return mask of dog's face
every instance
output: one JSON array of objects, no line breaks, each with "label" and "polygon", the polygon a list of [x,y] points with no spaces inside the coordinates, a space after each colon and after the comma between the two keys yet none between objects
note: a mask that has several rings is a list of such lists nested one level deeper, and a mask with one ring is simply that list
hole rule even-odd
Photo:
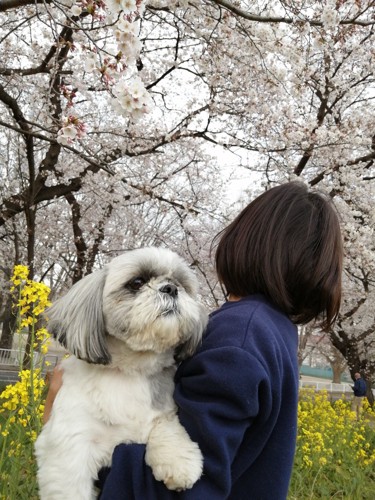
[{"label": "dog's face", "polygon": [[187,265],[176,253],[160,248],[145,248],[127,253],[114,259],[107,267],[107,275],[103,293],[103,310],[107,333],[123,341],[135,351],[148,351],[163,352],[168,349],[183,344],[193,338],[199,339],[201,328],[196,328],[201,320],[202,309],[195,301],[197,285],[194,275]]},{"label": "dog's face", "polygon": [[193,353],[199,342],[207,322],[207,314],[201,305],[196,302],[197,282],[194,274],[183,259],[170,250],[153,247],[148,247],[127,252],[112,260],[105,268],[88,276],[73,286],[71,290],[51,307],[47,313],[50,331],[67,349],[78,357],[93,363],[108,364],[111,359],[106,340],[110,335],[124,342],[133,351],[151,351],[159,353],[175,348],[181,359]]}]

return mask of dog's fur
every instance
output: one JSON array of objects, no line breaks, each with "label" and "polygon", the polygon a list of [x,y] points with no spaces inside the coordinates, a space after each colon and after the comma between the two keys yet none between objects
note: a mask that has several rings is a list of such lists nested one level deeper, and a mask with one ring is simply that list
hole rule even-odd
[{"label": "dog's fur", "polygon": [[173,397],[173,382],[176,355],[180,360],[192,354],[198,345],[207,322],[206,311],[196,302],[197,284],[195,276],[181,257],[167,249],[148,247],[127,252],[111,261],[106,267],[86,277],[75,285],[47,311],[50,332],[73,354],[63,362],[63,384],[56,397],[50,418],[35,443],[41,500],[87,500],[95,497],[93,484],[100,467],[111,465],[111,457],[115,446],[120,443],[146,443],[146,461],[152,468],[155,477],[171,489],[191,488],[201,475],[203,462],[198,445],[191,440],[179,422]]}]

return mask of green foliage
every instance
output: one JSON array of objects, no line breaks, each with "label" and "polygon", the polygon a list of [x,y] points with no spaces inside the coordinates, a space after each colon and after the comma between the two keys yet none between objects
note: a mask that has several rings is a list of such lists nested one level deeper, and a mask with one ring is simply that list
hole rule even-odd
[{"label": "green foliage", "polygon": [[30,333],[30,370],[20,370],[18,382],[4,387],[0,393],[0,500],[32,500],[38,498],[36,479],[36,461],[33,453],[35,440],[42,427],[42,418],[44,410],[45,390],[45,382],[40,368],[34,356],[34,349],[39,348],[43,353],[47,350],[49,333],[43,328],[37,330],[36,326],[40,315],[50,304],[48,300],[49,288],[42,284],[28,279],[29,272],[27,266],[15,266],[12,278],[12,289],[17,319],[17,331],[21,332],[23,328],[27,327]]},{"label": "green foliage", "polygon": [[[0,416],[0,427],[2,431],[0,435],[0,500],[38,500],[38,495],[36,477],[36,461],[33,452],[33,445],[36,431],[34,430],[30,433],[27,427],[13,421],[11,411],[7,414],[2,413]],[[30,422],[30,426],[35,424]],[[2,429],[8,429],[6,432]]]},{"label": "green foliage", "polygon": [[352,412],[348,401],[339,400],[331,404],[325,392],[316,393],[310,390],[302,390],[299,404],[297,449],[288,500],[315,499],[325,499],[370,500],[374,499],[375,461],[375,445],[374,412],[366,401],[360,421],[356,421],[356,415]]}]

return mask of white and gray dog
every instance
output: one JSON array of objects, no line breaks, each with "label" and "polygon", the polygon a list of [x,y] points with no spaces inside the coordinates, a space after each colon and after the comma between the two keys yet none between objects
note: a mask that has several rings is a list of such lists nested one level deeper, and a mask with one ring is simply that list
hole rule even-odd
[{"label": "white and gray dog", "polygon": [[169,489],[188,489],[201,477],[203,461],[198,445],[192,441],[179,422],[173,397],[173,382],[176,354],[179,360],[192,354],[198,345],[207,322],[207,315],[204,309],[196,300],[197,280],[185,261],[171,250],[153,247],[148,247],[127,252],[115,258],[101,270],[86,277],[76,284],[47,311],[50,331],[72,355],[63,361],[63,384],[55,399],[51,415],[38,438],[35,447],[38,465],[38,480],[41,500],[86,500],[95,498],[94,481],[100,468],[110,465],[114,447],[120,443],[146,443],[146,463],[152,468],[155,478],[164,482]]}]

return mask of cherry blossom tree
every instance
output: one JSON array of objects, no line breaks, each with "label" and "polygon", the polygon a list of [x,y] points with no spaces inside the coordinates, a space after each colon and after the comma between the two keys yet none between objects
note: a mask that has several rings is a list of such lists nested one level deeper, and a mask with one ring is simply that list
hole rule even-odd
[{"label": "cherry blossom tree", "polygon": [[[246,203],[257,191],[295,178],[332,196],[341,215],[346,251],[343,306],[337,327],[330,337],[353,369],[364,368],[370,381],[374,378],[375,368],[367,361],[374,358],[374,181],[375,135],[373,115],[374,89],[374,38],[375,2],[370,0],[285,1],[173,0],[3,0],[0,4],[0,158],[2,202],[0,207],[1,253],[9,269],[15,261],[26,260],[39,276],[49,279],[57,293],[62,286],[81,277],[122,249],[145,244],[164,244],[180,251],[192,263],[202,280],[202,292],[211,307],[223,300],[209,257],[209,242],[233,211],[224,195],[223,158],[240,172],[246,170],[263,181],[262,187],[249,185],[240,203]],[[356,358],[350,357],[348,344],[355,346]]]}]

